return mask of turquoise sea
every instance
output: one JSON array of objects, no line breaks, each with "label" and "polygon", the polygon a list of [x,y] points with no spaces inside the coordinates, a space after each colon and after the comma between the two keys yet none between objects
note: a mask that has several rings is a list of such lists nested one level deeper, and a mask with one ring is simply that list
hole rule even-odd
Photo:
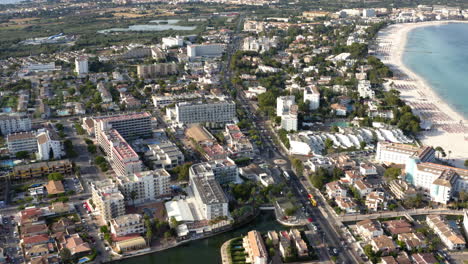
[{"label": "turquoise sea", "polygon": [[409,32],[403,58],[403,63],[414,72],[426,80],[436,93],[456,111],[468,119],[468,24],[458,23],[417,28]]}]

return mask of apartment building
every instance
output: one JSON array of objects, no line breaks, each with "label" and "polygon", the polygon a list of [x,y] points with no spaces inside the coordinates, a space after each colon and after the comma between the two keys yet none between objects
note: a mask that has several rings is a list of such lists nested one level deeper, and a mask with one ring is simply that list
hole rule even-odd
[{"label": "apartment building", "polygon": [[112,219],[125,214],[125,208],[124,197],[118,188],[116,184],[114,184],[110,178],[105,180],[90,182],[92,194],[92,199],[96,207],[95,209],[99,211],[105,221],[109,221]]},{"label": "apartment building", "polygon": [[440,215],[428,215],[426,218],[426,222],[429,227],[439,236],[442,241],[447,247],[450,250],[461,250],[466,248],[466,242],[463,236],[458,228],[454,228],[454,226],[448,223],[444,217]]},{"label": "apartment building", "polygon": [[31,119],[28,117],[22,114],[3,114],[1,115],[0,116],[0,131],[2,135],[7,135],[13,133],[30,131],[31,129]]},{"label": "apartment building", "polygon": [[281,96],[277,98],[277,116],[281,116],[281,128],[285,129],[287,131],[297,131],[298,127],[298,107],[295,103],[295,97],[293,96]]},{"label": "apartment building", "polygon": [[305,103],[308,102],[309,104],[309,110],[315,110],[319,108],[320,104],[320,93],[317,87],[315,86],[305,87],[304,92],[303,99]]},{"label": "apartment building", "polygon": [[239,173],[237,165],[230,159],[225,159],[223,160],[216,160],[195,164],[190,167],[189,172],[190,177],[200,177],[208,179],[214,179],[221,184],[224,184],[238,181],[238,175]]},{"label": "apartment building", "polygon": [[83,56],[79,57],[78,56],[75,60],[75,70],[76,74],[80,75],[84,74],[88,74],[89,70],[88,63],[88,58]]},{"label": "apartment building", "polygon": [[138,155],[122,136],[114,129],[106,131],[102,131],[101,134],[99,144],[103,149],[106,153],[110,164],[116,173],[116,174],[120,176],[129,175],[142,171],[143,165]]},{"label": "apartment building", "polygon": [[190,59],[194,59],[198,57],[219,57],[223,54],[226,47],[226,45],[224,44],[202,44],[198,45],[188,45],[187,48],[187,55]]},{"label": "apartment building", "polygon": [[176,36],[174,37],[166,37],[162,38],[162,45],[164,49],[165,49],[177,46],[178,47],[179,47],[183,46],[184,42],[184,38],[180,36]]},{"label": "apartment building", "polygon": [[234,102],[228,99],[222,98],[217,99],[219,100],[212,100],[192,102],[185,102],[177,103],[175,107],[175,120],[179,123],[185,124],[206,123],[226,123],[231,122],[236,116],[236,106]]},{"label": "apartment building", "polygon": [[396,199],[398,199],[403,200],[409,198],[414,197],[418,194],[417,193],[416,189],[414,188],[408,183],[402,180],[394,180],[389,183],[389,186],[390,190]]},{"label": "apartment building", "polygon": [[55,172],[60,173],[64,175],[70,175],[72,172],[72,163],[68,159],[64,160],[52,161],[47,162],[43,162],[20,165],[13,167],[13,171],[11,172],[10,177],[14,179],[29,178],[41,177],[45,177],[51,173]]},{"label": "apartment building", "polygon": [[392,163],[397,164],[406,164],[410,158],[418,160],[422,162],[431,162],[435,160],[435,150],[431,147],[426,146],[424,147],[417,147],[412,145],[406,144],[393,143],[380,141],[377,145],[376,154],[376,159],[378,162],[390,164]]},{"label": "apartment building", "polygon": [[184,163],[185,159],[183,153],[179,149],[176,144],[169,141],[162,141],[162,142],[155,144],[148,145],[149,150],[145,154],[146,159],[151,163],[153,168],[156,169],[162,168],[163,169],[172,169]]},{"label": "apartment building", "polygon": [[141,234],[145,232],[145,228],[142,214],[125,214],[110,220],[110,230],[112,234],[118,237],[133,234]]},{"label": "apartment building", "polygon": [[151,137],[152,133],[151,119],[151,115],[147,112],[143,112],[139,113],[134,113],[124,114],[105,116],[94,117],[94,130],[98,144],[100,141],[101,132],[113,129],[117,130],[122,137],[127,140],[131,140],[136,138],[147,137]]},{"label": "apartment building", "polygon": [[159,169],[155,170],[139,172],[128,176],[117,177],[117,183],[121,192],[124,196],[127,204],[131,204],[132,205],[155,200],[165,195],[170,194],[170,174],[164,169]]},{"label": "apartment building", "polygon": [[202,215],[204,219],[209,220],[215,219],[219,217],[225,217],[229,216],[228,205],[228,200],[225,195],[220,185],[216,180],[212,178],[198,177],[190,177],[190,186],[195,198],[197,206]]},{"label": "apartment building", "polygon": [[38,147],[36,136],[37,135],[33,132],[21,132],[19,133],[9,134],[6,139],[9,152],[13,154],[15,154],[18,152],[23,151],[27,151],[33,153],[37,151]]},{"label": "apartment building", "polygon": [[259,231],[254,230],[247,233],[247,235],[243,239],[243,246],[247,254],[246,259],[246,263],[259,264],[266,264],[268,259],[268,254],[262,237]]},{"label": "apartment building", "polygon": [[234,158],[247,157],[252,158],[254,154],[254,150],[253,146],[248,137],[243,134],[238,126],[234,124],[228,124],[225,128],[225,133],[224,133],[228,149],[229,155]]},{"label": "apartment building", "polygon": [[38,152],[37,159],[41,160],[60,159],[64,154],[63,150],[63,145],[58,134],[54,131],[50,129],[45,129],[38,132],[37,139],[37,146]]},{"label": "apartment building", "polygon": [[153,95],[152,98],[153,105],[158,108],[161,108],[166,107],[169,105],[181,102],[188,101],[196,100],[201,98],[201,95],[196,93],[183,93],[185,94],[165,95]]},{"label": "apartment building", "polygon": [[178,73],[178,69],[177,64],[173,63],[156,63],[158,64],[144,65],[138,65],[137,68],[137,74],[139,78],[143,79],[154,78],[160,76],[164,76],[176,74]]}]

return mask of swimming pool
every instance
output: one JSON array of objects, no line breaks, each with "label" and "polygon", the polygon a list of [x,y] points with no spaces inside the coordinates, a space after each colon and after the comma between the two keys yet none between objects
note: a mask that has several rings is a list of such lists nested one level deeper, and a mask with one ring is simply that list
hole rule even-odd
[{"label": "swimming pool", "polygon": [[88,257],[84,257],[78,260],[80,261],[76,262],[79,264],[84,263],[90,260],[90,258]]},{"label": "swimming pool", "polygon": [[1,160],[0,163],[0,167],[13,167],[14,165],[14,160]]},{"label": "swimming pool", "polygon": [[347,122],[342,121],[338,122],[335,122],[330,124],[330,126],[345,127],[349,127],[349,123]]}]

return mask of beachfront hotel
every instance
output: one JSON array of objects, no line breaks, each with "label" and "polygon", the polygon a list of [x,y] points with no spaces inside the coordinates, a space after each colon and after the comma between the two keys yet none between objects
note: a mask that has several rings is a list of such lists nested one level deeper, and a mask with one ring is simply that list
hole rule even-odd
[{"label": "beachfront hotel", "polygon": [[412,164],[410,161],[411,166],[406,165],[406,181],[412,184],[416,187],[425,190],[427,194],[429,194],[432,201],[444,204],[447,204],[454,196],[461,191],[468,191],[468,170],[427,162],[416,163]]},{"label": "beachfront hotel", "polygon": [[409,158],[415,158],[423,162],[431,162],[435,160],[435,150],[431,147],[426,146],[422,147],[417,147],[412,145],[387,142],[380,141],[377,145],[376,156],[376,161],[383,163],[390,164],[406,164]]},{"label": "beachfront hotel", "polygon": [[105,221],[109,221],[114,218],[121,216],[125,214],[125,210],[124,197],[119,190],[116,184],[115,184],[109,179],[104,180],[91,182],[92,199],[95,205],[95,209],[100,213]]}]

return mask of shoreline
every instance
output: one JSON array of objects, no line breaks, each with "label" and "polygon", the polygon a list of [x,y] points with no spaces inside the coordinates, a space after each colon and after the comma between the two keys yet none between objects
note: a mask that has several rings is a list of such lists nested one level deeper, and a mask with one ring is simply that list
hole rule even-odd
[{"label": "shoreline", "polygon": [[415,29],[424,27],[437,26],[456,23],[468,23],[468,21],[461,21],[451,20],[449,21],[431,21],[427,22],[394,24],[390,25],[379,32],[376,39],[376,52],[375,56],[394,71],[395,75],[393,82],[396,90],[400,91],[400,98],[408,104],[412,109],[414,113],[421,117],[421,120],[429,121],[433,125],[430,130],[420,132],[417,137],[423,144],[435,147],[439,146],[443,148],[447,154],[447,157],[454,166],[464,168],[464,160],[468,158],[468,121],[462,114],[457,112],[445,101],[440,96],[428,82],[421,76],[415,73],[404,64],[403,58],[406,48],[408,34]]}]

